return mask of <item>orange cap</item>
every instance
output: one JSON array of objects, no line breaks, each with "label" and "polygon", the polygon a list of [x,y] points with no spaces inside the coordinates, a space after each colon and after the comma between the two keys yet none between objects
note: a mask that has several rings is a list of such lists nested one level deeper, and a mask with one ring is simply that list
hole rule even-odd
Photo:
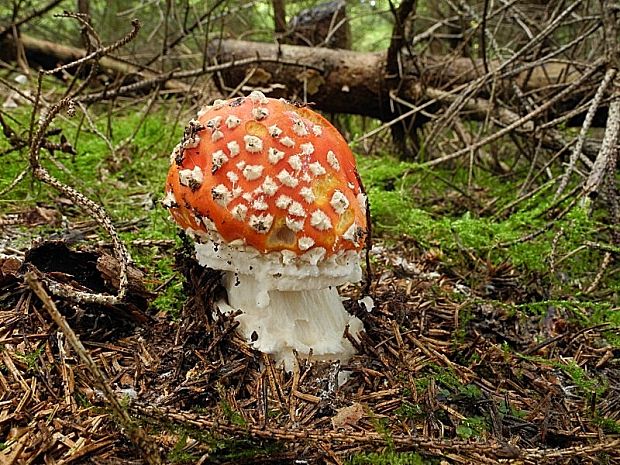
[{"label": "orange cap", "polygon": [[252,92],[249,96],[215,103],[202,109],[186,130],[183,141],[173,152],[166,185],[164,204],[181,227],[209,235],[212,239],[215,231],[225,243],[242,243],[263,252],[288,250],[300,255],[316,247],[325,248],[325,258],[339,251],[359,250],[363,247],[366,234],[366,197],[360,186],[354,157],[345,140],[329,122],[312,110],[285,101],[268,98],[259,92]]}]

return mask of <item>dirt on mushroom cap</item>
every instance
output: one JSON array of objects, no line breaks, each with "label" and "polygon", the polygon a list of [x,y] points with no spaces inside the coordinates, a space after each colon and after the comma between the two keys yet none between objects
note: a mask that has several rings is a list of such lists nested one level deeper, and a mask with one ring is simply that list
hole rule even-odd
[{"label": "dirt on mushroom cap", "polygon": [[164,202],[177,222],[184,228],[207,233],[215,231],[228,243],[238,240],[263,252],[285,250],[301,254],[313,248],[324,248],[327,256],[342,250],[360,250],[363,246],[366,233],[366,198],[360,186],[353,156],[344,139],[328,121],[308,108],[296,106],[283,100],[270,99],[255,91],[248,97],[216,102],[200,111],[197,120],[192,120],[181,143],[172,154],[166,188],[168,200]]}]

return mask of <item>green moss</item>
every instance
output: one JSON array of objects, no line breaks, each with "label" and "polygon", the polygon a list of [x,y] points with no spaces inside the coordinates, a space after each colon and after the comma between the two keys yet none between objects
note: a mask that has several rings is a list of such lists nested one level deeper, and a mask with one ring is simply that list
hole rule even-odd
[{"label": "green moss", "polygon": [[[489,279],[489,270],[501,265],[506,269],[512,269],[526,292],[528,283],[541,283],[548,299],[544,302],[522,302],[527,311],[539,313],[548,309],[549,301],[573,300],[574,307],[587,306],[590,312],[599,304],[592,304],[592,296],[580,294],[596,277],[606,251],[616,253],[611,243],[609,227],[604,224],[606,219],[596,212],[591,217],[585,209],[575,206],[559,219],[553,216],[567,207],[567,201],[554,201],[554,183],[544,184],[530,199],[514,204],[519,195],[516,183],[509,180],[502,182],[484,170],[476,170],[472,177],[474,183],[470,189],[461,186],[468,186],[467,169],[458,169],[450,171],[437,167],[429,169],[415,163],[402,162],[389,156],[375,157],[359,157],[358,165],[369,196],[375,234],[387,240],[400,241],[404,235],[414,239],[418,249],[411,252],[420,254],[431,248],[440,252],[443,265],[448,269],[460,271],[460,279],[467,285],[475,289]],[[620,280],[612,273],[604,274],[598,288],[612,298],[605,300],[617,303]],[[611,322],[617,317],[617,313],[606,316],[607,307],[597,318]],[[583,247],[587,241],[603,244],[600,248]],[[592,313],[586,313],[583,321],[592,320]],[[488,204],[494,207],[485,210],[479,206]],[[610,332],[610,339],[618,339]]]},{"label": "green moss", "polygon": [[190,438],[192,443],[196,442],[202,445],[200,455],[204,455],[204,448],[209,452],[209,463],[234,463],[250,461],[260,458],[264,459],[282,451],[283,443],[274,441],[254,439],[240,435],[233,437],[228,437],[215,430],[208,430],[192,427],[186,424],[168,423],[145,424],[145,426],[168,435],[172,433],[179,436],[174,446],[168,453],[167,460],[172,463],[195,463],[198,458],[188,446]]},{"label": "green moss", "polygon": [[596,310],[594,311],[590,320],[595,324],[604,323],[608,325],[603,332],[607,342],[615,348],[620,348],[620,308],[616,307],[610,309],[610,305],[607,303],[596,306]]},{"label": "green moss", "polygon": [[184,450],[187,445],[188,434],[183,434],[179,436],[179,437],[175,445],[172,450],[168,453],[167,457],[170,463],[177,464],[195,463],[195,462],[199,457],[189,452]]},{"label": "green moss", "polygon": [[611,302],[605,301],[592,301],[579,299],[584,296],[578,294],[572,297],[575,300],[559,299],[552,299],[515,305],[509,305],[499,302],[495,303],[515,311],[523,311],[527,314],[531,314],[545,316],[548,312],[550,307],[554,307],[561,311],[568,313],[574,322],[581,326],[591,326],[605,324],[609,325],[609,329],[613,330],[620,327],[620,309],[612,306]]},{"label": "green moss", "polygon": [[520,357],[533,361],[537,363],[553,367],[561,371],[570,378],[576,393],[588,399],[592,398],[592,396],[600,397],[609,389],[609,382],[604,378],[590,373],[585,369],[577,364],[574,360],[551,360],[536,356],[532,356],[520,355]]},{"label": "green moss", "polygon": [[611,418],[605,417],[600,417],[598,416],[594,418],[594,423],[601,427],[604,432],[608,434],[620,434],[620,421]]},{"label": "green moss", "polygon": [[43,345],[38,348],[28,353],[24,353],[17,351],[14,354],[21,362],[26,364],[29,372],[34,371],[38,363],[39,359],[45,348]]},{"label": "green moss", "polygon": [[391,451],[395,451],[395,446],[391,431],[389,425],[389,418],[383,418],[371,417],[371,423],[375,429],[376,432],[382,436],[385,441],[387,450]]},{"label": "green moss", "polygon": [[183,284],[178,279],[177,282],[173,282],[164,288],[151,303],[151,307],[157,312],[161,312],[168,313],[174,319],[178,319],[181,314],[181,309],[186,297],[183,291]]},{"label": "green moss", "polygon": [[583,395],[590,396],[594,393],[598,398],[608,390],[608,382],[604,379],[590,374],[583,368],[578,365],[574,360],[571,360],[567,363],[555,362],[554,365],[568,375],[577,388]]},{"label": "green moss", "polygon": [[406,400],[395,410],[395,413],[399,418],[404,419],[411,419],[413,420],[418,419],[424,414],[420,406],[412,403]]},{"label": "green moss", "polygon": [[417,376],[415,379],[415,388],[417,392],[422,392],[429,388],[428,387],[430,382],[429,378],[426,376]]},{"label": "green moss", "polygon": [[[85,122],[75,118],[57,117],[52,126],[61,129],[63,136],[72,143],[77,152],[75,156],[56,152],[55,156],[65,169],[59,169],[43,152],[41,159],[52,175],[102,205],[118,228],[122,239],[128,245],[134,262],[147,273],[146,282],[152,291],[174,276],[172,254],[162,255],[161,249],[132,246],[133,241],[139,239],[157,240],[177,238],[177,228],[159,202],[162,197],[172,146],[182,136],[183,124],[172,120],[173,112],[162,106],[143,120],[140,111],[114,115],[109,124],[105,117],[97,120],[97,135]],[[31,208],[38,204],[54,205],[59,195],[57,191],[28,177],[0,200],[0,213]],[[164,287],[153,303],[154,311],[167,311],[177,316],[183,300],[180,284],[174,283]],[[20,151],[3,156],[3,169],[0,179],[0,189],[6,187],[28,165],[26,151]],[[27,128],[30,116],[22,109],[10,113],[13,128]],[[86,213],[73,206],[63,206],[63,213],[73,222],[87,217]],[[35,233],[45,234],[46,228],[25,231],[24,237]],[[0,137],[0,150],[8,146],[6,140]],[[109,240],[104,231],[98,230],[101,240]],[[109,144],[99,135],[106,134]],[[116,149],[112,154],[109,145]]]},{"label": "green moss", "polygon": [[420,465],[436,463],[425,459],[417,453],[413,452],[398,452],[389,451],[385,452],[380,452],[364,453],[353,456],[347,463],[350,465]]},{"label": "green moss", "polygon": [[228,421],[235,425],[240,426],[246,426],[247,422],[243,416],[236,410],[233,407],[228,401],[223,385],[218,384],[216,388],[220,397],[219,405],[224,415]]},{"label": "green moss", "polygon": [[456,428],[456,432],[457,436],[463,439],[480,438],[484,436],[486,432],[488,432],[489,428],[487,420],[484,417],[478,416],[468,418],[464,419]]},{"label": "green moss", "polygon": [[508,415],[512,416],[516,418],[523,419],[528,416],[528,412],[524,410],[520,410],[514,407],[512,404],[508,403],[504,400],[502,400],[499,405],[498,409],[500,413],[504,415]]}]

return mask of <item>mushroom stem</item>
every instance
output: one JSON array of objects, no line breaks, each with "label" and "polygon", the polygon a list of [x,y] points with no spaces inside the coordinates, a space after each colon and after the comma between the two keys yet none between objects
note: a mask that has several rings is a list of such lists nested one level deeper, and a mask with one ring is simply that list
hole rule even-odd
[{"label": "mushroom stem", "polygon": [[349,325],[349,333],[355,336],[363,329],[362,321],[347,312],[335,286],[319,289],[288,290],[266,289],[266,285],[251,275],[226,272],[224,282],[228,295],[228,302],[218,301],[218,308],[225,313],[238,310],[244,312],[235,318],[240,322],[238,330],[247,341],[259,351],[270,354],[278,364],[284,361],[285,369],[293,369],[294,349],[300,356],[308,357],[311,350],[313,360],[340,360],[343,364],[356,352],[349,340],[343,337],[346,326]]}]

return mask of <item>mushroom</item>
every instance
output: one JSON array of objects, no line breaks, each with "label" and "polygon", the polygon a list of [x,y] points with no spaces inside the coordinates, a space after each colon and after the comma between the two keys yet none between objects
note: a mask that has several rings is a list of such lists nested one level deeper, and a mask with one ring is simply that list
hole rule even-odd
[{"label": "mushroom", "polygon": [[256,90],[248,96],[225,101],[219,100],[199,111],[197,119],[190,121],[182,141],[173,151],[163,204],[178,224],[195,239],[195,251],[198,262],[203,266],[222,271],[228,299],[217,304],[222,312],[241,311],[237,318],[241,335],[255,348],[291,368],[294,349],[301,355],[315,359],[347,361],[354,352],[352,344],[343,336],[346,326],[353,337],[363,329],[361,321],[345,310],[336,286],[361,280],[360,255],[366,240],[366,197],[360,185],[353,155],[345,140],[331,124],[314,111],[285,101],[266,97]]}]

